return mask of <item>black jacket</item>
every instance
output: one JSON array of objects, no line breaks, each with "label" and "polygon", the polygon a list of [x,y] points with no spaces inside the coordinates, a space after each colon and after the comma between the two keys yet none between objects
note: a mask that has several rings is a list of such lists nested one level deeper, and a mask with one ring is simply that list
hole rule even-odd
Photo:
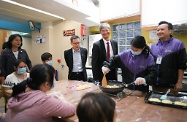
[{"label": "black jacket", "polygon": [[[140,77],[145,78],[147,86],[141,85],[137,86],[139,85],[133,85],[129,86],[129,89],[144,91],[148,91],[148,85],[152,85],[153,83],[156,79],[156,70],[155,65],[153,65],[145,67],[145,70],[142,71],[136,74],[136,75],[132,73],[122,61],[123,60],[121,60],[119,55],[116,55],[115,57],[108,62],[106,62],[105,61],[104,66],[110,68],[108,69],[117,68],[121,68],[122,72],[122,74],[123,82],[127,83],[131,83],[135,81],[136,79],[136,78]],[[150,62],[151,60],[147,58],[148,59],[144,58],[146,59],[140,59],[142,60],[146,60],[144,61],[146,62]],[[135,63],[134,65],[137,67],[138,67]],[[148,65],[150,64],[145,64],[145,66]],[[127,60],[131,61],[128,59],[127,59]],[[147,60],[149,60],[149,61],[145,61]],[[127,55],[126,57],[128,58]],[[153,61],[154,63],[154,60]]]},{"label": "black jacket", "polygon": [[[3,50],[1,54],[0,63],[0,67],[2,75],[3,76],[5,77],[15,71],[14,69],[15,61],[16,63],[16,58],[13,53],[11,49],[7,48]],[[18,59],[22,59],[27,65],[29,69],[29,71],[32,67],[31,60],[30,60],[28,55],[26,51],[23,49],[19,49],[18,52],[19,50],[18,55]]]},{"label": "black jacket", "polygon": [[[73,55],[72,48],[68,50],[65,50],[64,53],[64,58],[68,67],[69,67],[69,70],[68,79],[70,79],[72,73],[73,67]],[[84,77],[84,81],[87,81],[87,78],[86,67],[85,67],[87,59],[87,49],[86,48],[82,48],[80,47],[81,58],[82,60],[82,65]]]},{"label": "black jacket", "polygon": [[[106,54],[105,46],[104,44],[104,40],[102,39],[98,41],[93,44],[92,55],[92,68],[93,76],[94,80],[98,80],[101,81],[103,77],[102,69],[101,69],[103,65],[104,61],[107,61]],[[116,80],[117,78],[117,74],[116,69],[112,69],[106,76],[107,80]],[[118,46],[116,41],[111,40],[111,42],[110,40],[113,52],[113,55],[117,55],[118,53]]]}]

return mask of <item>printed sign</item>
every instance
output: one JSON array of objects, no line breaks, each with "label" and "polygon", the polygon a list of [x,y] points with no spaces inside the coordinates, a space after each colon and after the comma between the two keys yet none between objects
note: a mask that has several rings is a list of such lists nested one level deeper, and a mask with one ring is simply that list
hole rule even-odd
[{"label": "printed sign", "polygon": [[70,36],[75,35],[75,29],[71,29],[73,30],[65,30],[63,33],[64,36]]}]

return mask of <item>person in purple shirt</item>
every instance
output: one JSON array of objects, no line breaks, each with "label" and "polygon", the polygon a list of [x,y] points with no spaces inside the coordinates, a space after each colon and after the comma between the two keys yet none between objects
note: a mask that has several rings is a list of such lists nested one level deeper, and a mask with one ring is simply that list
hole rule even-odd
[{"label": "person in purple shirt", "polygon": [[123,82],[127,83],[131,83],[133,82],[136,84],[134,85],[129,86],[129,89],[136,90],[144,91],[148,91],[148,85],[152,85],[156,78],[155,74],[156,74],[155,64],[153,56],[150,54],[150,50],[147,44],[146,43],[145,38],[142,36],[136,36],[131,42],[131,49],[125,51],[116,56],[108,62],[105,62],[103,67],[102,68],[103,74],[107,74],[112,68],[121,68],[122,70],[122,74]]},{"label": "person in purple shirt", "polygon": [[157,30],[157,35],[159,38],[158,42],[154,43],[151,47],[151,51],[155,58],[157,71],[157,78],[155,83],[153,89],[166,92],[165,91],[169,88],[173,88],[174,92],[180,91],[182,88],[182,83],[184,71],[186,68],[186,52],[184,44],[179,40],[175,38],[171,35],[173,27],[174,26],[170,23],[165,21],[161,21],[158,25]]}]

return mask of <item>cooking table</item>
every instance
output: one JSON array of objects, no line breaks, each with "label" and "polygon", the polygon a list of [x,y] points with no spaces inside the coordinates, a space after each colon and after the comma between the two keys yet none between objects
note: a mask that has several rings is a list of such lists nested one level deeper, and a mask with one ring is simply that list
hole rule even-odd
[{"label": "cooking table", "polygon": [[[187,110],[183,109],[176,108],[164,106],[150,104],[144,102],[145,93],[142,93],[137,91],[133,91],[125,89],[125,93],[132,92],[132,94],[123,98],[119,99],[116,97],[112,97],[116,103],[116,111],[117,113],[116,122],[187,122]],[[61,81],[57,81],[56,86],[49,92],[58,91],[59,91],[64,95],[65,99],[76,106],[83,95],[88,92],[101,92],[98,86],[88,82],[74,81],[67,80],[63,80]],[[75,85],[78,84],[86,84],[90,86],[89,88],[81,90],[76,91],[78,90],[69,89],[69,86]],[[78,119],[76,115],[73,116],[61,121],[74,122],[78,122]]]}]

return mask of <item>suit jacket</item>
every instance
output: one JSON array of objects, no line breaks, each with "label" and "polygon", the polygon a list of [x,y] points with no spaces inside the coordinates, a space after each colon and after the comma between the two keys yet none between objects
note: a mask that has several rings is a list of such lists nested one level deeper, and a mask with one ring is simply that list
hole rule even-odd
[{"label": "suit jacket", "polygon": [[[14,67],[16,60],[16,58],[13,53],[11,49],[7,48],[3,50],[1,54],[0,63],[0,67],[2,75],[2,76],[6,76],[5,77],[15,71]],[[18,59],[22,59],[27,65],[30,70],[32,67],[31,61],[28,56],[27,52],[23,49],[19,49],[18,52],[19,50],[18,55]]]},{"label": "suit jacket", "polygon": [[[68,50],[65,50],[64,53],[64,58],[68,67],[69,67],[69,71],[68,78],[69,80],[72,73],[73,67],[73,55],[72,48]],[[82,65],[84,77],[84,81],[87,81],[87,78],[86,67],[85,67],[87,59],[87,49],[86,48],[82,48],[80,47],[81,58],[82,60]]]},{"label": "suit jacket", "polygon": [[[104,43],[104,40],[102,39],[98,41],[93,44],[92,55],[92,69],[94,80],[98,80],[101,81],[103,77],[102,69],[101,69],[103,65],[104,60],[105,61],[107,61],[106,55],[106,51]],[[106,76],[107,80],[117,80],[117,71],[114,69],[112,69]],[[113,55],[117,55],[118,53],[118,46],[116,41],[111,40],[111,42],[110,40],[113,51]]]}]

